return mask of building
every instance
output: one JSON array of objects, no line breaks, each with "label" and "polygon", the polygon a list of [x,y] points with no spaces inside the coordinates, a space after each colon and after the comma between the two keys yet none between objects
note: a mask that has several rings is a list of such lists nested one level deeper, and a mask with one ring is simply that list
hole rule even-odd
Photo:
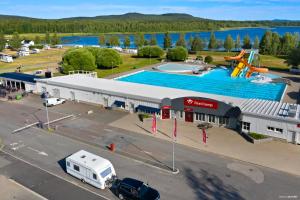
[{"label": "building", "polygon": [[30,54],[30,52],[28,51],[18,51],[18,56],[22,57],[25,56],[29,56]]},{"label": "building", "polygon": [[119,107],[133,113],[134,112],[156,113],[162,119],[169,119],[176,116],[178,119],[197,123],[208,122],[217,126],[222,126],[248,133],[253,132],[279,138],[295,143],[300,143],[300,105],[253,99],[243,99],[205,93],[147,85],[104,79],[95,78],[88,74],[75,74],[67,76],[55,77],[48,79],[37,79],[36,93],[49,92],[52,97],[59,97],[71,100],[103,105],[105,107]]},{"label": "building", "polygon": [[32,92],[36,91],[36,80],[41,79],[41,77],[28,74],[18,73],[14,72],[10,72],[8,73],[4,73],[0,74],[0,81],[2,86],[7,87],[15,88],[23,90],[28,92]]},{"label": "building", "polygon": [[30,40],[22,40],[21,42],[22,46],[27,47],[34,46],[35,45],[34,41]]}]

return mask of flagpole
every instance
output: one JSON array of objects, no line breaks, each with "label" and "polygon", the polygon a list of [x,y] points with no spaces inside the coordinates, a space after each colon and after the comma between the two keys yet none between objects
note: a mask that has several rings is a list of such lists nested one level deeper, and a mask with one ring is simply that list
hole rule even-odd
[{"label": "flagpole", "polygon": [[175,146],[174,135],[173,136],[173,166],[172,164],[173,168],[173,173],[175,170],[175,154],[174,149],[175,151],[174,146]]}]

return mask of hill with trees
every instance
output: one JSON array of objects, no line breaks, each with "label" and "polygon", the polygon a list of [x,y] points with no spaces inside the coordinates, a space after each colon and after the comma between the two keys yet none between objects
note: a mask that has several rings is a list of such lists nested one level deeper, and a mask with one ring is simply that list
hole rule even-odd
[{"label": "hill with trees", "polygon": [[0,32],[7,34],[11,34],[15,32],[22,33],[44,33],[48,32],[52,33],[56,32],[63,33],[101,33],[118,32],[122,33],[127,32],[155,32],[178,31],[204,31],[217,30],[225,28],[244,27],[259,27],[263,26],[267,27],[282,26],[300,26],[300,21],[274,21],[270,20],[264,21],[230,21],[205,19],[186,14],[171,13],[159,15],[134,13],[129,13],[122,15],[114,15],[90,17],[78,17],[58,19],[40,19],[27,17],[17,16],[0,15]]}]

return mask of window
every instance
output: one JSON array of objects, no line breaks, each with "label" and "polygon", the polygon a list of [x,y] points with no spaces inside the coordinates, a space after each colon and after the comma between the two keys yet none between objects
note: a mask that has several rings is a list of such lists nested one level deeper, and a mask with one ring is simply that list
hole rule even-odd
[{"label": "window", "polygon": [[79,172],[80,170],[79,166],[75,165],[73,166],[74,170],[75,170]]},{"label": "window", "polygon": [[97,175],[93,173],[93,179],[97,180]]},{"label": "window", "polygon": [[275,132],[282,133],[283,133],[283,129],[279,128],[277,128],[276,127]]},{"label": "window", "polygon": [[102,178],[104,178],[110,174],[112,173],[112,171],[110,167],[108,168],[102,172],[100,174]]},{"label": "window", "polygon": [[215,123],[215,115],[208,115],[208,122],[213,123]]},{"label": "window", "polygon": [[205,114],[203,113],[196,113],[196,120],[203,121],[205,121]]},{"label": "window", "polygon": [[268,126],[267,129],[270,131],[274,131],[276,129],[273,127]]},{"label": "window", "polygon": [[180,111],[180,118],[183,118],[183,111]]},{"label": "window", "polygon": [[267,129],[268,131],[272,131],[278,133],[283,133],[283,129],[279,128],[275,128],[275,127],[268,126]]},{"label": "window", "polygon": [[67,166],[70,167],[70,162],[67,162]]},{"label": "window", "polygon": [[250,123],[248,122],[242,122],[242,129],[245,130],[250,131]]},{"label": "window", "polygon": [[229,123],[229,118],[227,117],[219,117],[219,124],[224,125],[228,125]]}]

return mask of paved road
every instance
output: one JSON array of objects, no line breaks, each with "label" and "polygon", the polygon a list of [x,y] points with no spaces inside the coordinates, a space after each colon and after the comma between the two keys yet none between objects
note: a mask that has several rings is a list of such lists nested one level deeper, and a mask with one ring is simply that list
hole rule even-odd
[{"label": "paved road", "polygon": [[[70,154],[78,150],[83,149],[96,153],[111,160],[115,167],[118,175],[122,178],[127,177],[137,178],[145,181],[159,190],[163,199],[276,199],[290,195],[299,197],[300,178],[274,170],[257,166],[208,153],[197,151],[193,149],[178,145],[176,148],[176,166],[180,169],[180,173],[176,175],[171,174],[122,156],[107,151],[102,148],[75,140],[56,134],[49,134],[42,130],[35,128],[26,130],[14,135],[10,134],[12,130],[17,128],[24,123],[25,113],[32,113],[35,107],[0,102],[0,137],[4,139],[5,146],[4,150],[53,173],[68,181],[73,182],[94,192],[105,196],[111,199],[117,199],[109,190],[101,191],[87,185],[83,185],[77,180],[67,175],[64,171],[64,158]],[[153,153],[165,162],[171,163],[171,148],[170,143],[145,136],[132,134],[117,129],[113,129],[112,133],[114,138],[122,136],[129,139],[131,143],[137,144],[148,151]],[[120,113],[104,111],[109,113],[101,116],[101,112],[95,114],[101,119],[109,118],[116,119]],[[79,119],[87,123],[92,123],[90,117],[81,115]],[[61,109],[52,111],[71,114],[66,106]],[[99,130],[99,138],[89,139],[92,140],[101,141],[101,135],[102,131]],[[80,105],[75,105],[76,108],[74,112],[80,112]],[[9,113],[8,110],[12,111],[8,116],[1,113]],[[89,132],[89,126],[84,127]],[[80,124],[74,128],[80,128]],[[57,185],[63,184],[57,181]],[[103,122],[103,127],[107,128]]]}]

